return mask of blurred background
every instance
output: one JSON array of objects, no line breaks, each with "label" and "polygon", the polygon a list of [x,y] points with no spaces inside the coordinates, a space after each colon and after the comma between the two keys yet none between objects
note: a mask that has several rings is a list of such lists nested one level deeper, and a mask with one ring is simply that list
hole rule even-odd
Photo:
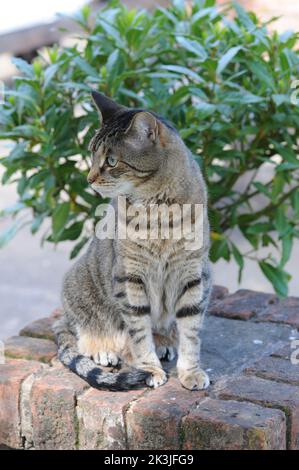
[{"label": "blurred background", "polygon": [[[25,227],[0,253],[0,339],[18,332],[20,328],[30,321],[50,314],[60,303],[60,288],[63,275],[70,265],[69,254],[72,246],[71,242],[60,243],[58,248],[46,243],[40,247],[40,235],[33,236]],[[11,0],[1,5],[0,28],[0,82],[10,83],[16,71],[11,63],[11,57],[16,56],[29,60],[35,55],[36,49],[56,43],[66,44],[72,40],[73,24],[65,16],[73,13],[85,3],[90,3],[95,10],[101,8],[105,2],[101,1],[88,2],[83,0],[46,0],[42,2],[35,0]],[[267,20],[274,16],[280,16],[274,27],[280,31],[292,29],[299,30],[299,2],[295,0],[238,0],[246,7],[258,13],[261,18]],[[214,267],[214,283],[225,285],[231,292],[241,287],[261,291],[273,292],[272,288],[255,263],[248,260],[241,285],[237,284],[237,267],[234,262],[228,263],[221,260]],[[298,295],[298,274],[299,244],[297,240],[294,245],[292,258],[285,269],[293,276],[289,286],[289,295]],[[7,186],[0,186],[0,210],[12,204],[17,200],[16,189],[12,183]],[[130,0],[123,2],[127,5],[150,8],[156,5],[168,5],[166,0],[157,1],[145,0],[139,1]],[[241,251],[247,249],[246,243],[236,231],[233,236]],[[10,142],[0,140],[0,153],[3,157],[9,152]],[[10,224],[10,218],[0,218],[0,231]],[[0,167],[0,180],[4,170]],[[219,0],[219,4],[226,2]]]}]

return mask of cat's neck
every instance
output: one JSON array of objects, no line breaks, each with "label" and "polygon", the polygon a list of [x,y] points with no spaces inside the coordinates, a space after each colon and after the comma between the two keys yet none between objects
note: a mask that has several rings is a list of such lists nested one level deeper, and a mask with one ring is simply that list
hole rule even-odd
[{"label": "cat's neck", "polygon": [[169,159],[168,167],[164,166],[164,171],[157,175],[145,185],[142,186],[142,190],[136,192],[128,197],[130,202],[136,204],[141,204],[147,206],[153,204],[165,204],[169,205],[174,204],[200,203],[204,202],[206,198],[205,185],[198,165],[187,152],[179,162],[176,158],[176,165]]}]

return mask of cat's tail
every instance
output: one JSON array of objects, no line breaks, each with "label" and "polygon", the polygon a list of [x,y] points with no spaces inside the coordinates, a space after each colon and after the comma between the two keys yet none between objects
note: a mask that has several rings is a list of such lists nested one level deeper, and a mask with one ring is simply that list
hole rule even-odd
[{"label": "cat's tail", "polygon": [[57,321],[53,327],[56,336],[56,340],[58,347],[58,356],[61,362],[68,368],[88,383],[92,387],[103,390],[120,391],[127,390],[145,385],[145,381],[150,375],[150,373],[140,369],[136,369],[132,368],[127,371],[113,373],[104,371],[91,359],[79,353],[76,339],[67,326],[62,318]]}]

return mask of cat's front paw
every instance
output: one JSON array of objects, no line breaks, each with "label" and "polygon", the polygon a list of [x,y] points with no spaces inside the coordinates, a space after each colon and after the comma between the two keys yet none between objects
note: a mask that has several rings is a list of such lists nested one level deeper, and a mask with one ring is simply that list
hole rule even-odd
[{"label": "cat's front paw", "polygon": [[178,376],[182,386],[190,390],[201,390],[205,389],[209,386],[210,382],[209,378],[205,371],[199,368],[197,370],[190,372],[183,370],[182,371],[178,370]]},{"label": "cat's front paw", "polygon": [[164,370],[160,368],[156,368],[155,370],[151,371],[151,375],[146,379],[146,384],[151,387],[156,388],[164,384],[167,380],[167,376]]}]

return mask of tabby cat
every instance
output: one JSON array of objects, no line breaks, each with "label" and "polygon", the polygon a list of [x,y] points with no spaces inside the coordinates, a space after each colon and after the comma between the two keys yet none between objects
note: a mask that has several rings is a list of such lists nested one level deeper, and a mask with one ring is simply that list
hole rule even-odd
[{"label": "tabby cat", "polygon": [[[197,390],[209,387],[209,378],[200,366],[200,331],[209,300],[211,285],[211,278],[208,255],[209,247],[209,226],[207,216],[207,198],[206,189],[200,169],[173,126],[155,113],[141,109],[130,109],[119,105],[109,98],[97,92],[92,92],[93,99],[100,113],[102,125],[91,141],[92,165],[87,179],[93,189],[105,197],[111,197],[116,215],[118,196],[126,197],[128,204],[141,204],[148,208],[153,204],[177,204],[181,207],[185,204],[199,204],[203,206],[203,231],[201,247],[191,250],[186,249],[185,239],[127,239],[94,237],[86,253],[79,259],[65,276],[62,295],[63,314],[56,324],[55,329],[60,359],[64,365],[84,379],[93,387],[111,390],[125,390],[145,383],[152,387],[157,387],[167,382],[167,375],[163,369],[160,359],[171,360],[177,355],[177,371],[180,382],[186,389]],[[121,363],[123,368],[105,372],[99,366],[116,366]]]}]

